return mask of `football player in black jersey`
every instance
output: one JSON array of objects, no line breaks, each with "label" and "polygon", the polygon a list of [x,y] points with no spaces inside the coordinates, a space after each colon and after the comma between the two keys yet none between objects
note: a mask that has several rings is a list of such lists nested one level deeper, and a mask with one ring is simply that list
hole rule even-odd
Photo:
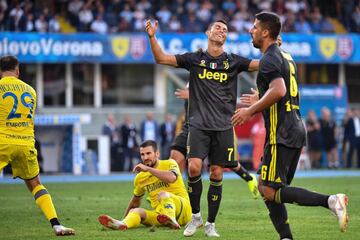
[{"label": "football player in black jersey", "polygon": [[155,35],[158,23],[152,24],[150,20],[146,22],[146,31],[148,35],[155,63],[184,68],[190,72],[189,83],[189,134],[187,142],[188,168],[188,190],[193,213],[192,220],[184,231],[184,236],[192,236],[203,223],[200,213],[200,200],[202,191],[201,172],[203,161],[208,156],[210,167],[210,184],[208,192],[208,217],[205,226],[205,235],[219,237],[215,229],[215,219],[221,202],[223,170],[225,166],[232,168],[237,166],[235,137],[231,119],[236,107],[237,95],[237,75],[242,71],[253,71],[258,69],[258,61],[244,58],[235,54],[224,52],[224,46],[228,29],[225,21],[220,20],[212,23],[206,32],[208,39],[208,47],[206,51],[200,51],[176,55],[172,55],[164,53],[157,40]]},{"label": "football player in black jersey", "polygon": [[233,124],[243,124],[254,114],[262,111],[264,117],[266,130],[266,140],[263,161],[259,181],[259,190],[270,213],[270,218],[281,239],[292,239],[292,235],[288,221],[287,212],[284,203],[295,203],[302,206],[322,206],[331,210],[337,217],[340,230],[345,231],[348,223],[347,208],[348,198],[345,194],[325,195],[309,191],[305,189],[289,186],[294,176],[302,148],[306,141],[306,132],[300,115],[299,96],[297,81],[296,65],[290,54],[282,50],[277,46],[276,41],[281,29],[280,17],[273,13],[264,12],[256,15],[254,25],[250,31],[254,47],[259,48],[263,55],[260,61],[259,72],[257,78],[257,83],[259,94],[259,99],[249,107],[238,109],[232,119]]},{"label": "football player in black jersey", "polygon": [[[185,169],[186,153],[188,133],[189,132],[187,112],[188,106],[189,91],[188,86],[183,89],[177,89],[175,93],[176,97],[185,101],[184,108],[185,106],[185,120],[182,127],[181,132],[176,136],[174,141],[172,145],[171,144],[170,158],[175,160],[178,164],[181,170]],[[258,199],[260,195],[258,189],[258,185],[257,180],[254,174],[250,174],[240,163],[235,167],[230,169],[245,181],[247,182],[249,191],[254,199]]]}]

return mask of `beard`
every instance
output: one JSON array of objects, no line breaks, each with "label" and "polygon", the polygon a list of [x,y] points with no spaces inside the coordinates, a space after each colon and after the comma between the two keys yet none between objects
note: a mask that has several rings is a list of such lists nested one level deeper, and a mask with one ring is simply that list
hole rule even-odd
[{"label": "beard", "polygon": [[252,42],[254,47],[258,49],[261,47],[262,43],[262,41],[260,40],[256,42],[254,39],[255,38],[252,38]]},{"label": "beard", "polygon": [[145,165],[149,167],[154,167],[156,163],[156,161],[148,160],[149,161],[145,161],[144,164]]}]

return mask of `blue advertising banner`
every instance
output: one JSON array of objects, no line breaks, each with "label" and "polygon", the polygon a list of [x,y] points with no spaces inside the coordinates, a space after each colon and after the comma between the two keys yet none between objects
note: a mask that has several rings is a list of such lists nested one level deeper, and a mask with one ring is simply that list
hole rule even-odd
[{"label": "blue advertising banner", "polygon": [[334,85],[328,84],[330,85],[305,85],[299,86],[300,94],[300,110],[303,118],[305,119],[309,110],[314,110],[318,117],[320,118],[321,114],[321,109],[326,106],[331,111],[333,119],[335,120],[338,125],[340,125],[343,119],[345,114],[348,107],[348,97],[347,90],[346,86],[342,86]]},{"label": "blue advertising banner", "polygon": [[[7,55],[9,54],[17,56],[21,62],[30,63],[60,63],[71,62],[108,63],[154,63],[147,37],[144,33],[135,34],[103,35],[90,33],[68,34],[17,33],[11,32],[2,32],[0,35],[0,55]],[[360,44],[359,35],[355,34],[339,35],[315,35],[283,34],[283,43],[282,48],[290,53],[296,62],[301,63],[360,63]],[[183,53],[189,51],[195,51],[200,48],[206,49],[207,43],[207,38],[205,34],[201,33],[187,33],[181,34],[169,33],[163,34],[159,33],[157,36],[160,44],[167,53],[174,54]],[[227,42],[225,46],[226,51],[238,54],[244,57],[251,58],[260,58],[260,52],[252,46],[251,39],[248,34],[241,34],[229,33]]]}]

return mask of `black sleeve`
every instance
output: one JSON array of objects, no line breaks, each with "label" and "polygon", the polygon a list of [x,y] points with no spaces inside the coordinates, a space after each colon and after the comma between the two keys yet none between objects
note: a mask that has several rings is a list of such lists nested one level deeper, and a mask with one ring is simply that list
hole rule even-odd
[{"label": "black sleeve", "polygon": [[194,53],[186,53],[184,54],[179,54],[175,55],[175,56],[177,63],[178,67],[188,69],[186,70],[190,70],[191,66],[191,65],[194,61],[193,62],[194,57]]},{"label": "black sleeve", "polygon": [[268,83],[277,78],[283,78],[282,74],[281,73],[281,62],[276,58],[270,55],[268,55],[262,59],[260,63],[260,67],[259,71],[261,72]]},{"label": "black sleeve", "polygon": [[239,73],[243,71],[248,71],[250,63],[253,60],[246,58],[233,54],[234,55],[237,62],[237,64],[235,64],[239,67],[237,68],[238,72]]}]

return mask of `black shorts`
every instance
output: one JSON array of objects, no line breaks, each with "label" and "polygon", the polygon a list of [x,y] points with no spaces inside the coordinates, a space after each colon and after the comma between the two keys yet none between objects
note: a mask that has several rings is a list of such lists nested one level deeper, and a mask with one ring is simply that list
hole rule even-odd
[{"label": "black shorts", "polygon": [[171,146],[171,150],[176,150],[183,154],[186,159],[187,147],[188,129],[188,127],[183,127],[181,132],[176,136],[174,141]]},{"label": "black shorts", "polygon": [[275,145],[266,144],[264,152],[263,161],[261,167],[260,175],[263,185],[271,187],[277,189],[290,184],[295,174],[297,166],[301,152],[301,148],[290,148],[280,144],[273,144]]},{"label": "black shorts", "polygon": [[199,158],[203,160],[207,157],[209,161],[209,165],[217,165],[232,168],[237,166],[238,164],[237,158],[236,141],[233,128],[226,130],[222,131],[218,131],[202,130],[196,128],[190,127],[189,131],[188,142],[188,158]]}]

